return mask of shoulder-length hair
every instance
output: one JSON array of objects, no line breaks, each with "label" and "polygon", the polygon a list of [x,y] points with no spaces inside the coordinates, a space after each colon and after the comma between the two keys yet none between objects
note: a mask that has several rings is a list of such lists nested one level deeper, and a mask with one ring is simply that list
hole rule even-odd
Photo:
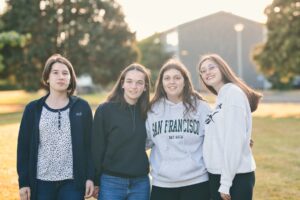
[{"label": "shoulder-length hair", "polygon": [[71,77],[70,79],[70,83],[67,89],[67,93],[69,97],[70,96],[73,95],[76,88],[76,75],[73,67],[71,63],[68,59],[64,57],[59,54],[54,54],[48,58],[45,64],[44,69],[42,75],[42,84],[47,91],[50,92],[50,87],[48,81],[50,73],[51,73],[52,67],[55,63],[60,63],[65,65],[68,69]]},{"label": "shoulder-length hair", "polygon": [[181,96],[182,94],[182,101],[186,109],[184,114],[195,111],[197,108],[196,109],[197,104],[197,100],[201,100],[203,99],[200,95],[196,90],[194,90],[191,80],[189,71],[187,69],[183,63],[178,60],[174,59],[169,59],[162,67],[159,73],[155,86],[155,92],[154,96],[151,101],[150,105],[151,107],[158,101],[163,98],[167,99],[167,95],[163,87],[163,77],[165,72],[171,69],[174,69],[179,71],[183,77],[184,79],[184,86]]},{"label": "shoulder-length hair", "polygon": [[146,89],[141,95],[138,100],[137,105],[139,106],[141,113],[142,118],[146,120],[147,115],[147,112],[149,108],[150,94],[150,72],[147,68],[142,65],[137,63],[133,63],[125,68],[121,73],[111,92],[110,93],[107,98],[107,101],[112,102],[120,102],[123,106],[127,104],[125,99],[124,96],[124,89],[122,88],[126,75],[129,71],[136,70],[143,73],[145,78],[145,89]]},{"label": "shoulder-length hair", "polygon": [[204,82],[200,73],[200,69],[202,65],[205,61],[209,60],[215,63],[218,67],[222,75],[222,79],[225,84],[228,83],[232,83],[236,85],[241,88],[246,95],[250,104],[251,112],[253,112],[257,109],[260,98],[261,100],[262,94],[254,90],[245,83],[240,79],[239,79],[233,71],[229,66],[225,60],[218,55],[216,54],[208,54],[201,57],[198,66],[198,70],[200,78],[200,79],[205,86],[206,86],[209,91],[216,95],[217,95],[217,91],[211,86],[208,85]]}]

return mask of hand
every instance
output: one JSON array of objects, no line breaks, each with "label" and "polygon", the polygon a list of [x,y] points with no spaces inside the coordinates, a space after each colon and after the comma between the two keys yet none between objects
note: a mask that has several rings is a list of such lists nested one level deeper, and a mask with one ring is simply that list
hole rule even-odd
[{"label": "hand", "polygon": [[89,180],[86,181],[85,192],[85,197],[83,198],[88,198],[92,197],[94,190],[94,185],[93,181]]},{"label": "hand", "polygon": [[30,187],[23,187],[21,188],[20,188],[19,192],[20,196],[20,200],[30,200]]},{"label": "hand", "polygon": [[231,200],[231,196],[229,194],[221,193],[220,193],[222,200]]},{"label": "hand", "polygon": [[94,191],[92,196],[96,199],[98,199],[99,190],[99,186],[95,186],[94,189]]}]

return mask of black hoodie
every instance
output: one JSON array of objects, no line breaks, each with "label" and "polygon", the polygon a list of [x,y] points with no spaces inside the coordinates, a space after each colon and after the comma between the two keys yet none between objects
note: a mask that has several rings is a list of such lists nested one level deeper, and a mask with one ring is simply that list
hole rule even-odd
[{"label": "black hoodie", "polygon": [[121,103],[107,102],[100,105],[97,109],[94,117],[92,139],[92,155],[96,169],[97,176],[99,181],[101,173],[104,173],[118,177],[131,178],[147,175],[149,171],[149,165],[147,155],[145,151],[146,131],[145,124],[145,120],[142,119],[138,106],[129,104],[121,105]]}]

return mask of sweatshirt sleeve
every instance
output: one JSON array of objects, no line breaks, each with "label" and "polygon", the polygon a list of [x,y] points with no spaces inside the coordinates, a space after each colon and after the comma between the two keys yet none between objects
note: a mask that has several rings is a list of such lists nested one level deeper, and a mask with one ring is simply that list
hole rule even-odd
[{"label": "sweatshirt sleeve", "polygon": [[20,125],[18,138],[17,151],[17,170],[19,178],[19,188],[26,187],[30,186],[29,185],[29,160],[31,137],[33,136],[30,134],[34,131],[32,129],[34,117],[33,116],[33,111],[30,110],[30,106],[26,106],[26,107],[24,111]]},{"label": "sweatshirt sleeve", "polygon": [[246,140],[246,111],[242,107],[233,105],[229,105],[225,110],[224,123],[224,129],[225,133],[224,138],[224,164],[223,168],[221,172],[221,182],[220,180],[221,185],[218,191],[226,194],[229,194],[230,187],[232,186],[232,182],[236,174],[241,160],[242,154],[242,150]]},{"label": "sweatshirt sleeve", "polygon": [[97,109],[95,113],[92,129],[92,143],[91,141],[92,154],[93,162],[95,166],[96,172],[96,178],[95,185],[99,185],[99,182],[100,176],[102,172],[102,164],[103,162],[107,144],[107,140],[105,132],[105,124],[104,107],[105,107],[102,103]]},{"label": "sweatshirt sleeve", "polygon": [[146,145],[146,150],[147,150],[153,147],[154,144],[152,140],[151,133],[150,123],[149,116],[146,121],[146,130],[147,134]]},{"label": "sweatshirt sleeve", "polygon": [[87,154],[86,157],[87,155],[87,179],[95,181],[94,167],[91,154],[91,150],[92,132],[92,128],[93,118],[92,111],[88,103],[86,102],[85,106],[86,108],[85,126],[85,146]]}]

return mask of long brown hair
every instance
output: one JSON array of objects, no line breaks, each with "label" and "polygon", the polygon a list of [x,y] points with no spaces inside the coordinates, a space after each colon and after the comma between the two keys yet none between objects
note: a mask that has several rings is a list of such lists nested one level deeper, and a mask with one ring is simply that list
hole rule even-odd
[{"label": "long brown hair", "polygon": [[48,81],[50,73],[52,69],[52,66],[56,63],[60,63],[66,65],[66,66],[68,69],[71,77],[70,79],[70,83],[67,89],[67,92],[68,96],[74,95],[73,94],[76,88],[76,75],[73,67],[71,63],[68,59],[64,57],[59,54],[54,54],[48,58],[45,64],[42,76],[42,83],[44,87],[48,92],[50,91],[50,87]]},{"label": "long brown hair", "polygon": [[174,59],[169,59],[162,67],[159,73],[156,83],[155,88],[155,92],[154,96],[151,101],[150,106],[152,107],[153,103],[154,104],[162,98],[166,98],[167,100],[167,95],[163,87],[163,82],[162,84],[164,73],[169,70],[172,69],[178,70],[180,72],[184,79],[184,87],[182,93],[182,100],[184,105],[186,109],[185,114],[196,110],[197,100],[198,99],[202,100],[203,99],[200,95],[196,90],[194,90],[191,80],[189,71],[187,69],[183,63],[178,60]]},{"label": "long brown hair", "polygon": [[111,92],[110,93],[107,98],[107,101],[112,102],[120,102],[123,106],[126,105],[126,101],[124,97],[124,91],[122,87],[123,84],[125,79],[126,75],[129,71],[136,70],[143,73],[145,77],[145,89],[146,89],[141,95],[138,100],[137,104],[140,108],[142,118],[146,120],[147,114],[147,112],[149,108],[150,94],[150,72],[147,68],[142,65],[137,63],[133,63],[125,68],[121,73]]},{"label": "long brown hair", "polygon": [[218,55],[216,54],[209,54],[202,56],[198,65],[198,70],[200,78],[202,82],[207,88],[209,91],[216,95],[217,95],[217,92],[213,87],[208,85],[204,82],[200,73],[200,69],[202,65],[205,61],[209,60],[213,62],[218,65],[218,67],[222,75],[223,82],[226,84],[227,83],[233,83],[242,89],[243,91],[246,95],[250,104],[251,112],[253,112],[257,109],[259,101],[262,97],[262,94],[254,90],[245,83],[240,79],[239,79],[233,71],[229,66],[225,60]]}]

